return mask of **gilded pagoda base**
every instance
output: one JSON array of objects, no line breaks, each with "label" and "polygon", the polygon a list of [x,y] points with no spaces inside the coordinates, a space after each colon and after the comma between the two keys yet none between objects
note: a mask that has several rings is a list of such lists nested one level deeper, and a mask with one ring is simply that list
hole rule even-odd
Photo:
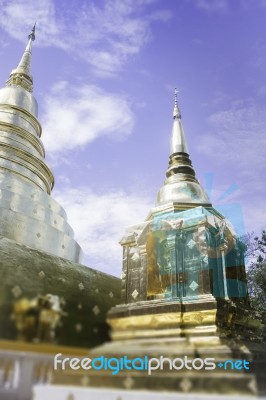
[{"label": "gilded pagoda base", "polygon": [[[159,368],[154,370],[149,375],[148,371],[119,371],[118,375],[113,375],[110,370],[92,371],[75,371],[68,369],[61,371],[54,371],[52,384],[61,385],[81,385],[91,387],[134,390],[145,390],[187,393],[198,393],[240,395],[258,395],[257,381],[253,370],[247,371],[216,369],[212,371],[200,370],[201,371],[184,369],[180,370],[170,369],[166,361],[163,370]],[[218,338],[206,337],[206,341],[196,342],[187,338],[157,339],[136,339],[114,342],[100,347],[88,353],[90,358],[105,357],[110,358],[123,358],[126,353],[128,359],[147,357],[154,360],[162,357],[172,360],[183,360],[186,356],[188,360],[215,358],[215,363],[218,364],[229,359],[235,362],[243,359],[252,363],[252,354],[244,344],[231,343],[227,341],[222,341]]]},{"label": "gilded pagoda base", "polygon": [[[100,346],[89,352],[88,357],[92,359],[112,358],[121,359],[126,356],[130,360],[137,358],[142,360],[147,359],[151,362],[151,369],[145,367],[141,370],[122,368],[115,374],[108,368],[97,370],[91,369],[87,371],[82,370],[76,371],[69,369],[55,371],[53,375],[53,383],[61,385],[79,385],[82,380],[90,387],[122,389],[165,391],[172,392],[238,395],[251,395],[255,396],[265,391],[263,375],[266,365],[266,352],[261,343],[249,341],[247,337],[252,329],[254,341],[259,328],[255,326],[254,320],[247,321],[245,314],[238,307],[238,317],[231,314],[234,307],[230,305],[230,301],[218,304],[215,299],[210,296],[196,302],[168,302],[157,300],[117,306],[108,313],[108,322],[112,329],[112,337],[113,341]],[[215,366],[212,370],[202,367],[204,361],[214,361]],[[243,328],[242,322],[246,322],[246,329]],[[184,360],[191,364],[186,364],[182,365]]]}]

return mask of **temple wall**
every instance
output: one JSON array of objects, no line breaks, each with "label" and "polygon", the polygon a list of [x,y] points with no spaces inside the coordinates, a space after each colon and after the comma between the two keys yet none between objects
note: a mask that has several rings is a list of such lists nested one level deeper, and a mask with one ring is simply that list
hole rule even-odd
[{"label": "temple wall", "polygon": [[32,300],[39,295],[51,294],[59,297],[62,302],[62,307],[64,314],[61,318],[60,325],[56,330],[56,341],[59,345],[85,347],[91,347],[108,340],[108,329],[105,319],[108,310],[120,302],[121,279],[117,278],[95,270],[43,252],[32,249],[0,236],[0,339],[15,340],[18,333],[16,329],[14,318],[14,305],[24,299]]}]

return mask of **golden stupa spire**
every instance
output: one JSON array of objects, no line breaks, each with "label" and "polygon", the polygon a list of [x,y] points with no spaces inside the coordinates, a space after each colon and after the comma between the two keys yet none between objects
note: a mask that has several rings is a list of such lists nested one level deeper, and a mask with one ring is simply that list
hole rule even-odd
[{"label": "golden stupa spire", "polygon": [[174,96],[174,101],[173,122],[173,126],[172,131],[171,142],[170,155],[176,153],[182,152],[183,153],[188,153],[188,151],[181,119],[181,115],[178,103],[177,95],[178,91],[175,87]]},{"label": "golden stupa spire", "polygon": [[30,34],[29,33],[28,40],[29,38],[27,45],[20,61],[16,69],[12,70],[9,78],[6,83],[6,86],[19,86],[32,93],[33,85],[33,81],[32,76],[30,72],[31,59],[32,43],[35,39],[35,33],[36,23],[35,23]]},{"label": "golden stupa spire", "polygon": [[0,141],[0,221],[4,220],[4,224],[0,222],[0,237],[4,237],[31,248],[76,262],[80,261],[82,252],[80,247],[74,238],[74,232],[68,223],[65,211],[51,196],[54,180],[53,174],[45,160],[45,149],[40,139],[42,131],[41,125],[38,119],[38,104],[32,92],[32,78],[30,69],[32,44],[35,38],[35,25],[30,33],[26,48],[16,69],[12,71],[5,87],[0,89],[0,124],[1,128]]},{"label": "golden stupa spire", "polygon": [[194,207],[200,205],[210,205],[208,197],[196,177],[195,171],[190,160],[183,127],[181,119],[181,115],[177,98],[177,90],[175,87],[174,98],[173,125],[171,137],[170,154],[169,164],[166,173],[166,179],[163,186],[160,190],[157,197],[157,204],[161,205],[169,203],[180,203],[182,209]]},{"label": "golden stupa spire", "polygon": [[179,92],[176,87],[174,90],[174,106],[173,117],[174,119],[179,118],[181,119],[181,115],[178,103],[178,100],[177,95]]}]

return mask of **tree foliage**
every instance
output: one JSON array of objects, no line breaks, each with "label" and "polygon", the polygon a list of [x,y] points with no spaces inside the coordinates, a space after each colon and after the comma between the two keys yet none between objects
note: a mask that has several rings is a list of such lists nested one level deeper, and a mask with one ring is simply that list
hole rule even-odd
[{"label": "tree foliage", "polygon": [[250,300],[251,305],[252,309],[260,313],[265,325],[266,323],[266,231],[263,230],[260,237],[256,236],[253,234],[249,234],[243,239],[246,243],[247,247],[247,255],[250,259],[247,270],[247,277]]}]

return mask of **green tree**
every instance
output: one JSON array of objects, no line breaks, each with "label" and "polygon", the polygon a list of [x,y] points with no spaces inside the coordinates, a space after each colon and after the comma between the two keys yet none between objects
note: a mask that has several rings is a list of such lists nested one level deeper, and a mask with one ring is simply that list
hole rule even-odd
[{"label": "green tree", "polygon": [[260,237],[258,237],[253,234],[248,234],[244,239],[247,246],[247,250],[246,254],[250,260],[248,264],[247,271],[247,278],[248,288],[250,299],[250,303],[253,310],[261,314],[262,319],[265,326],[266,326],[266,231],[263,230]]}]

